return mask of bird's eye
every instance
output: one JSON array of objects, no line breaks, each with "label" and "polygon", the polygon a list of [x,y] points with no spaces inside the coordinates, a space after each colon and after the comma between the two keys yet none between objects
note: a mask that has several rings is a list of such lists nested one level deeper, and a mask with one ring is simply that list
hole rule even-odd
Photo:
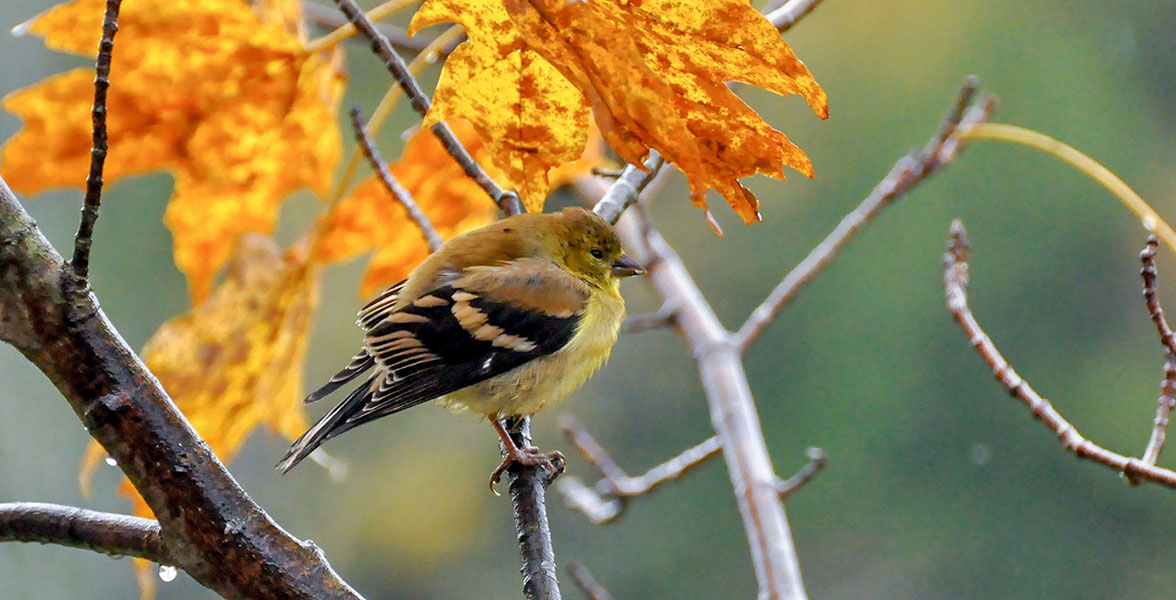
[{"label": "bird's eye", "polygon": [[593,258],[599,260],[603,259],[603,252],[599,249],[592,249],[590,252]]}]

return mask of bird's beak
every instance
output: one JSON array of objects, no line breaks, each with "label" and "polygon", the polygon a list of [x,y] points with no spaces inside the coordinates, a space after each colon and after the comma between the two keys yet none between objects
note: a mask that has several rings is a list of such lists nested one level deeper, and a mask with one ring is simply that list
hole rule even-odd
[{"label": "bird's beak", "polygon": [[613,264],[612,269],[612,275],[615,277],[626,277],[646,273],[646,270],[637,262],[623,253]]}]

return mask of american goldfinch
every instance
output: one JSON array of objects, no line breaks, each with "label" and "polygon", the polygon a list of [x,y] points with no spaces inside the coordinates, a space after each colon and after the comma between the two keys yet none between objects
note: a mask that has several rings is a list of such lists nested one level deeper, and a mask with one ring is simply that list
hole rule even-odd
[{"label": "american goldfinch", "polygon": [[505,417],[533,414],[547,404],[565,398],[603,364],[617,338],[625,310],[618,280],[645,272],[639,264],[624,254],[616,233],[606,221],[583,208],[567,208],[556,214],[519,214],[453,238],[423,262],[404,281],[383,292],[360,310],[357,324],[364,330],[364,346],[348,366],[304,400],[313,403],[371,370],[362,382],[293,444],[277,467],[283,474],[327,440],[364,423],[431,400],[488,417],[507,450],[507,456],[491,476],[491,489],[512,462],[542,466],[554,476],[556,452],[543,454],[533,447],[517,448],[499,420]]}]

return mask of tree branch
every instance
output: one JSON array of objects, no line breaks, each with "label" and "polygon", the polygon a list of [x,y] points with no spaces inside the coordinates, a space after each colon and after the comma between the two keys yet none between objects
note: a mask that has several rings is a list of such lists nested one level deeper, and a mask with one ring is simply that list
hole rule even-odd
[{"label": "tree branch", "polygon": [[611,594],[600,584],[595,579],[585,566],[577,562],[574,562],[569,565],[569,572],[576,586],[588,600],[613,600]]},{"label": "tree branch", "polygon": [[736,334],[737,345],[745,351],[767,327],[782,308],[808,283],[831,262],[849,241],[867,224],[896,199],[954,159],[962,148],[961,135],[975,124],[987,120],[996,104],[991,98],[982,98],[969,107],[979,82],[973,77],[968,77],[958,92],[952,107],[933,138],[920,150],[914,151],[900,159],[886,176],[854,210],[845,216],[837,226],[796,266],[752,313]]},{"label": "tree branch", "polygon": [[815,447],[810,447],[806,453],[810,461],[789,479],[777,481],[776,486],[781,499],[785,501],[796,491],[813,480],[818,473],[827,465],[827,456],[822,449]]},{"label": "tree branch", "polygon": [[[349,23],[348,19],[335,9],[312,2],[303,2],[303,11],[308,21],[325,28],[336,29]],[[416,38],[409,37],[404,29],[385,23],[375,23],[377,30],[387,38],[392,45],[403,49],[418,52],[422,50],[427,46],[427,42]],[[444,52],[452,51],[452,46]]]},{"label": "tree branch", "polygon": [[1062,444],[1079,458],[1091,460],[1111,468],[1133,480],[1145,480],[1176,489],[1176,472],[1149,464],[1137,458],[1130,458],[1103,448],[1085,437],[1056,411],[1049,401],[1043,398],[1023,379],[1013,369],[975,319],[968,305],[967,293],[968,279],[968,241],[962,222],[958,219],[952,222],[948,251],[944,258],[944,282],[948,308],[959,325],[969,337],[971,344],[987,363],[994,375],[1010,394],[1019,399],[1028,407],[1034,416],[1053,432]]},{"label": "tree branch", "polygon": [[[560,594],[553,548],[545,504],[545,487],[549,483],[545,470],[538,466],[526,466],[515,463],[507,470],[520,552],[522,560],[523,591],[526,600],[560,600]],[[506,419],[505,425],[517,447],[522,448],[530,446],[530,419],[523,417]],[[502,447],[502,455],[506,457],[506,448]]]},{"label": "tree branch", "polygon": [[[384,63],[409,98],[412,108],[424,119],[431,107],[431,101],[405,63],[392,47],[388,39],[375,26],[363,11],[359,9],[353,0],[335,0],[337,5],[359,32],[371,41],[371,49]],[[430,127],[446,149],[463,168],[466,174],[477,182],[508,216],[526,211],[515,192],[503,190],[478,164],[445,122],[441,121]]]},{"label": "tree branch", "polygon": [[623,212],[632,204],[636,202],[642,190],[652,181],[664,163],[664,159],[656,150],[650,149],[648,158],[641,167],[630,164],[625,167],[600,200],[593,207],[594,212],[608,222],[615,224]]},{"label": "tree branch", "polygon": [[401,185],[388,168],[375,143],[368,134],[361,118],[358,106],[351,110],[351,122],[362,151],[388,193],[404,207],[409,217],[415,224],[425,240],[430,252],[436,252],[444,242],[429,218],[416,203],[410,192]]},{"label": "tree branch", "polygon": [[[821,0],[790,0],[782,3],[774,2],[763,11],[766,19],[782,33],[787,31],[798,22],[814,10]],[[778,7],[772,5],[780,4]]]},{"label": "tree branch", "polygon": [[160,525],[153,520],[131,516],[100,512],[74,507],[43,503],[19,502],[0,504],[0,541],[36,542],[85,549],[113,556],[130,556],[147,559],[162,564],[170,564],[170,557],[160,535]]},{"label": "tree branch", "polygon": [[[115,460],[158,518],[163,542],[171,562],[205,586],[227,598],[320,600],[328,598],[360,598],[331,570],[321,552],[309,542],[303,544],[280,528],[249,498],[202,440],[196,435],[159,384],[101,311],[93,294],[72,300],[65,297],[60,281],[67,267],[21,206],[5,182],[0,179],[0,339],[13,345],[45,374],[69,402],[88,431]],[[77,322],[68,318],[74,304],[90,317]]]},{"label": "tree branch", "polygon": [[87,178],[81,219],[75,239],[75,244],[69,277],[65,280],[72,296],[84,296],[88,290],[88,268],[93,232],[99,213],[103,183],[103,170],[108,147],[106,120],[107,108],[106,103],[113,48],[113,39],[118,29],[117,20],[122,0],[106,0],[102,29],[96,61],[96,74],[94,82],[94,100],[91,111],[92,123],[92,142],[90,166]]},{"label": "tree branch", "polygon": [[[1149,314],[1157,330],[1161,343],[1166,348],[1165,376],[1161,386],[1161,394],[1158,400],[1152,431],[1142,459],[1145,463],[1156,464],[1165,444],[1170,415],[1176,402],[1176,341],[1173,333],[1166,320],[1164,312],[1158,298],[1155,257],[1159,242],[1155,234],[1150,234],[1140,256],[1142,265],[1140,272],[1143,282],[1143,294]],[[1132,483],[1139,483],[1133,479]]]},{"label": "tree branch", "polygon": [[679,478],[687,471],[701,464],[722,450],[722,446],[717,436],[711,437],[636,477],[630,476],[621,469],[604,449],[582,426],[574,417],[566,416],[561,419],[560,428],[571,443],[576,446],[582,455],[601,472],[603,478],[590,488],[573,476],[565,476],[557,483],[557,490],[571,508],[581,511],[595,524],[602,524],[614,520],[623,510],[627,499],[643,495],[665,483]]}]

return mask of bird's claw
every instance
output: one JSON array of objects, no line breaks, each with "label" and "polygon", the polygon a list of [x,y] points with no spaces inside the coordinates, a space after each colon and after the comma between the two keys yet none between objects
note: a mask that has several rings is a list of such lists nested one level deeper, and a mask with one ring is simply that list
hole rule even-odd
[{"label": "bird's claw", "polygon": [[542,467],[547,473],[548,477],[546,484],[550,484],[565,470],[566,460],[563,454],[558,451],[543,453],[534,447],[525,447],[509,453],[492,473],[489,480],[489,487],[494,494],[499,495],[494,486],[501,480],[502,475],[514,464]]}]

